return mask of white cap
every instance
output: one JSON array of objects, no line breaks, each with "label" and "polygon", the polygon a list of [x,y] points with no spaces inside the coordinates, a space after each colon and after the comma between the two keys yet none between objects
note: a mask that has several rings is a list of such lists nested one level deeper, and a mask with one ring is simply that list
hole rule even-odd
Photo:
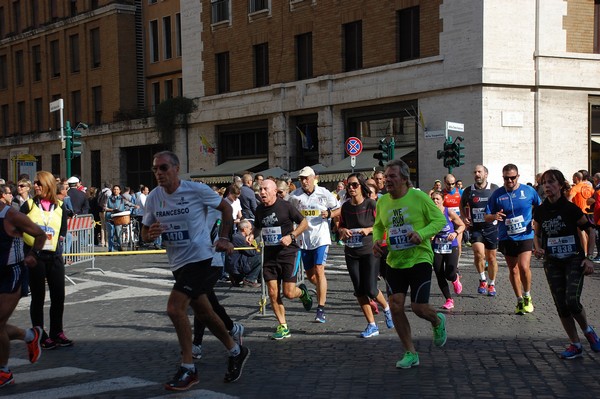
[{"label": "white cap", "polygon": [[315,176],[315,172],[314,171],[311,167],[307,166],[300,170],[298,176],[301,177]]},{"label": "white cap", "polygon": [[69,184],[74,184],[79,183],[80,180],[75,176],[73,176],[71,177],[67,180],[68,185]]}]

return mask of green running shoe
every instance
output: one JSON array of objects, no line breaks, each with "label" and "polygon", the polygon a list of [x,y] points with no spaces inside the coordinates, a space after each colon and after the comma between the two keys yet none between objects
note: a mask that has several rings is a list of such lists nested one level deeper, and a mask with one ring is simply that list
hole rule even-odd
[{"label": "green running shoe", "polygon": [[524,300],[519,300],[521,301],[518,301],[515,311],[515,314],[520,315],[524,315],[526,312],[524,308]]},{"label": "green running shoe", "polygon": [[523,308],[526,313],[530,313],[534,311],[534,308],[531,296],[525,296],[523,297],[523,301],[524,305]]},{"label": "green running shoe", "polygon": [[418,353],[414,353],[407,351],[404,355],[404,357],[396,363],[396,368],[407,369],[413,367],[415,367],[419,365],[419,360]]},{"label": "green running shoe", "polygon": [[307,288],[305,284],[303,283],[302,283],[298,286],[302,292],[302,294],[300,297],[300,299],[306,311],[310,311],[312,309],[313,301]]},{"label": "green running shoe", "polygon": [[280,324],[277,328],[276,331],[271,337],[274,340],[280,340],[291,337],[291,334],[288,328]]},{"label": "green running shoe", "polygon": [[433,326],[434,344],[435,346],[440,347],[444,346],[447,340],[446,325],[446,316],[442,313],[437,313],[437,315],[440,320],[440,324],[434,328]]}]

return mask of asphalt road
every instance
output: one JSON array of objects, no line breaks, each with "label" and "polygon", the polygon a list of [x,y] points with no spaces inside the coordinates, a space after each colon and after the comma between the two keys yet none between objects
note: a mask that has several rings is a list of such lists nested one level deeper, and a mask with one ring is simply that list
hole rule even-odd
[{"label": "asphalt road", "polygon": [[[252,350],[241,380],[230,384],[223,383],[227,360],[224,348],[209,332],[205,338],[203,358],[197,362],[201,382],[190,391],[172,394],[163,389],[163,385],[175,372],[180,360],[175,332],[164,310],[172,281],[165,254],[97,257],[94,271],[86,270],[90,263],[68,266],[67,273],[76,284],[67,283],[65,315],[65,333],[76,342],[73,347],[44,352],[40,361],[34,365],[28,364],[25,346],[17,341],[11,344],[10,366],[15,375],[15,385],[0,389],[0,396],[15,398],[43,397],[48,398],[266,398],[281,397],[300,398],[365,397],[386,398],[454,397],[507,398],[523,397],[600,398],[600,354],[592,353],[586,342],[583,358],[567,361],[559,359],[558,355],[568,343],[554,308],[540,263],[532,264],[534,312],[523,316],[513,314],[516,301],[509,284],[506,266],[502,260],[497,284],[498,296],[493,298],[476,294],[478,276],[473,268],[471,249],[465,248],[460,268],[465,291],[456,298],[456,309],[447,312],[448,343],[441,349],[433,345],[430,325],[413,314],[408,314],[421,362],[418,368],[398,371],[394,364],[404,353],[395,331],[386,329],[382,312],[376,318],[381,334],[369,339],[358,338],[366,323],[352,294],[352,287],[344,265],[342,247],[333,246],[330,253],[328,270],[329,288],[326,324],[314,323],[314,312],[306,313],[299,301],[285,301],[292,337],[282,341],[269,340],[277,324],[268,306],[264,315],[260,312],[261,289],[233,288],[221,282],[217,287],[218,295],[233,319],[246,327],[245,344]],[[600,273],[586,279],[583,300],[591,324],[600,326]],[[28,298],[23,298],[10,322],[20,326],[29,326]],[[430,303],[439,308],[444,301],[434,281]]]}]

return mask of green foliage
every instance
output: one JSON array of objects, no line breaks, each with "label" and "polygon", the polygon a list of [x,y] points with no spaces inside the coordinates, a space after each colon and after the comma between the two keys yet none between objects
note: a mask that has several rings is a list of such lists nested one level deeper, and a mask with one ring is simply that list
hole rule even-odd
[{"label": "green foliage", "polygon": [[175,97],[162,102],[157,106],[155,116],[156,127],[161,136],[163,143],[169,145],[173,144],[174,138],[173,133],[176,126],[176,120],[179,115],[181,115],[181,124],[186,127],[188,115],[196,110],[197,106],[193,100],[185,97]]}]

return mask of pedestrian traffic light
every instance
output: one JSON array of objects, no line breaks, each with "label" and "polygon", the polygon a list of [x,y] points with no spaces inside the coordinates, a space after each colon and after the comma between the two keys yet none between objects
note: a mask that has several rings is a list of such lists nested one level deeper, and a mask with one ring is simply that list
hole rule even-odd
[{"label": "pedestrian traffic light", "polygon": [[466,148],[458,141],[458,140],[463,138],[459,136],[454,144],[455,148],[456,156],[456,167],[458,167],[465,164],[463,160],[461,159],[465,157],[465,154],[461,152]]},{"label": "pedestrian traffic light", "polygon": [[67,176],[71,176],[71,161],[75,158],[81,156],[82,150],[82,144],[81,140],[82,134],[78,129],[82,128],[87,130],[88,126],[84,123],[79,123],[75,129],[72,129],[71,126],[70,121],[66,121],[64,130],[65,132],[65,154],[66,168]]},{"label": "pedestrian traffic light", "polygon": [[[379,141],[379,143],[378,148],[381,152],[373,154],[373,158],[378,159],[379,161],[379,165],[382,166],[390,160],[390,147],[391,143],[387,143],[386,139],[384,138]],[[392,152],[393,154],[393,150],[391,150]]]},{"label": "pedestrian traffic light", "polygon": [[465,156],[461,151],[465,148],[460,142],[464,141],[463,137],[459,136],[454,140],[449,135],[444,144],[444,150],[438,150],[437,155],[438,160],[443,158],[443,164],[445,168],[448,168],[450,174],[452,173],[452,169],[460,166],[465,164],[462,160]]},{"label": "pedestrian traffic light", "polygon": [[76,130],[71,130],[71,140],[70,138],[71,149],[70,153],[71,155],[71,159],[81,156],[81,151],[82,143],[80,140],[82,135],[80,131]]}]

